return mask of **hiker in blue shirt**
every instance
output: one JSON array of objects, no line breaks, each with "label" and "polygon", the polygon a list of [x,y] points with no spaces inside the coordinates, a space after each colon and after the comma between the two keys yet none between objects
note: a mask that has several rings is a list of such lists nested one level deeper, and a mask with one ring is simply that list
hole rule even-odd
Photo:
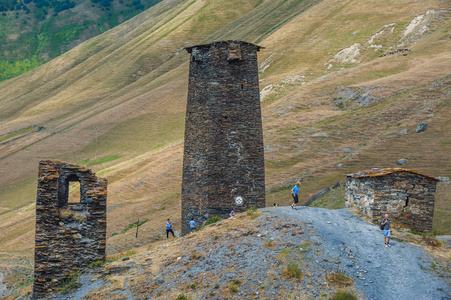
[{"label": "hiker in blue shirt", "polygon": [[174,233],[172,229],[172,222],[171,224],[170,219],[167,219],[166,226],[167,240],[169,236],[169,233],[172,233],[173,237],[175,237]]},{"label": "hiker in blue shirt", "polygon": [[298,198],[299,188],[301,184],[299,181],[298,181],[292,189],[291,193],[293,198],[293,205],[292,203],[291,208],[297,210],[296,205],[297,204],[299,200]]},{"label": "hiker in blue shirt", "polygon": [[391,246],[389,242],[390,240],[391,234],[390,225],[390,221],[388,218],[388,214],[385,214],[385,218],[382,220],[381,225],[383,226],[383,230],[385,247],[389,247]]},{"label": "hiker in blue shirt", "polygon": [[193,217],[189,223],[191,233],[192,232],[195,230],[195,222]]}]

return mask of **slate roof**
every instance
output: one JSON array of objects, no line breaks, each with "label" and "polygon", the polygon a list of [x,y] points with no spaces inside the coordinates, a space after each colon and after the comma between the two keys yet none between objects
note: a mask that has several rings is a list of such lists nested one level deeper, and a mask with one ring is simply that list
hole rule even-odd
[{"label": "slate roof", "polygon": [[359,172],[357,173],[347,174],[348,177],[358,178],[371,177],[376,177],[383,176],[397,172],[408,172],[421,175],[435,180],[440,181],[441,180],[432,176],[421,173],[417,171],[408,169],[400,168],[372,168],[374,169]]}]

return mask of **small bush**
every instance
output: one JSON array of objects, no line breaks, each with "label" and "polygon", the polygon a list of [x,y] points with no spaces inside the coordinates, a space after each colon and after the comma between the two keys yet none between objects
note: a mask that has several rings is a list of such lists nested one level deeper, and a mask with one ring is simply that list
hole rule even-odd
[{"label": "small bush", "polygon": [[257,207],[253,206],[251,207],[247,210],[247,214],[251,215],[252,214],[256,212],[257,211]]},{"label": "small bush", "polygon": [[214,287],[216,289],[220,288],[219,287],[219,284],[217,282]]},{"label": "small bush", "polygon": [[326,279],[328,283],[328,284],[341,287],[345,287],[350,286],[354,284],[354,280],[345,274],[341,272],[335,272],[328,275],[326,275]]},{"label": "small bush", "polygon": [[207,220],[205,224],[205,226],[215,223],[221,220],[221,218],[219,216],[215,215],[214,216],[210,216]]},{"label": "small bush", "polygon": [[427,235],[425,233],[418,231],[414,229],[411,231],[411,233],[425,237]]},{"label": "small bush", "polygon": [[192,289],[195,289],[196,287],[196,283],[192,283],[191,285],[188,286]]},{"label": "small bush", "polygon": [[332,300],[358,300],[357,296],[355,296],[352,292],[348,291],[338,291],[329,299]]},{"label": "small bush", "polygon": [[75,272],[75,273],[70,274],[68,279],[64,281],[61,287],[61,292],[62,294],[66,294],[70,292],[72,290],[80,286],[79,285],[77,282],[78,276],[79,276],[79,272]]},{"label": "small bush", "polygon": [[283,274],[288,278],[292,278],[301,279],[302,273],[298,266],[293,262],[290,262],[283,271]]},{"label": "small bush", "polygon": [[441,242],[435,238],[431,237],[423,237],[423,239],[422,239],[424,243],[432,247],[439,247],[441,246]]},{"label": "small bush", "polygon": [[96,261],[92,262],[89,264],[89,268],[93,269],[94,268],[100,266],[102,266],[104,262],[100,260],[98,260]]},{"label": "small bush", "polygon": [[238,290],[237,284],[236,286],[234,283],[231,283],[229,286],[230,291],[234,293],[236,293]]},{"label": "small bush", "polygon": [[176,298],[176,300],[188,300],[188,297],[187,296],[183,294],[179,294]]},{"label": "small bush", "polygon": [[233,279],[233,284],[234,284],[238,285],[242,283],[241,282],[239,279],[235,279],[234,281]]}]

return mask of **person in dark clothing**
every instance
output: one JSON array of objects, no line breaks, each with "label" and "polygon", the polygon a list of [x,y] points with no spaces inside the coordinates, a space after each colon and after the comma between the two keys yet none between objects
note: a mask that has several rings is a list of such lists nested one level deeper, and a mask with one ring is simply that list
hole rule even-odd
[{"label": "person in dark clothing", "polygon": [[385,247],[389,247],[391,246],[389,242],[390,240],[391,234],[390,225],[390,221],[388,218],[388,214],[385,214],[385,218],[382,220],[381,225],[384,226],[383,229],[384,239]]},{"label": "person in dark clothing", "polygon": [[170,219],[167,219],[166,226],[167,240],[169,236],[169,233],[172,233],[173,237],[175,237],[174,233],[172,229],[172,222],[171,224]]},{"label": "person in dark clothing", "polygon": [[299,181],[298,181],[292,189],[291,193],[293,198],[293,204],[291,206],[292,209],[297,209],[296,206],[299,200],[298,199],[299,188],[301,184]]}]

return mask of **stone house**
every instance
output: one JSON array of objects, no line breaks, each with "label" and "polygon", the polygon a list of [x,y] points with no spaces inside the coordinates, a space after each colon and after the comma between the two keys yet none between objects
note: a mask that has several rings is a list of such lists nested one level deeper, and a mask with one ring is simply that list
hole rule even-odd
[{"label": "stone house", "polygon": [[432,226],[436,186],[439,179],[413,170],[398,168],[374,169],[353,174],[348,174],[346,181],[346,207],[358,207],[362,213],[375,222],[380,222],[387,212],[395,228],[408,228],[414,230],[425,232],[432,230]]}]

